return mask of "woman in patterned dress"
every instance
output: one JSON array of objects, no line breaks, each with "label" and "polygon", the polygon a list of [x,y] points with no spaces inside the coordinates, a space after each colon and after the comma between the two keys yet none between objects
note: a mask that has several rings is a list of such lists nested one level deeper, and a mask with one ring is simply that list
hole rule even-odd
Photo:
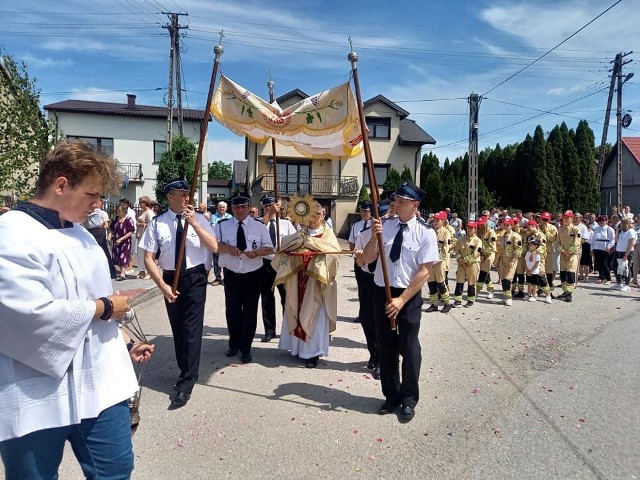
[{"label": "woman in patterned dress", "polygon": [[135,228],[133,221],[127,214],[127,205],[120,204],[117,210],[117,217],[112,227],[113,233],[112,256],[113,264],[120,273],[116,279],[121,280],[126,279],[126,270],[131,258],[132,238]]}]

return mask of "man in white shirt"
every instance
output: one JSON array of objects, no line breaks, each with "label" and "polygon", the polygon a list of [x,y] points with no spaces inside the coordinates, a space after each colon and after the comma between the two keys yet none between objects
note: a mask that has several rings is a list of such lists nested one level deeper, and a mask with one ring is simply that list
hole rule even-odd
[{"label": "man in white shirt", "polygon": [[[186,405],[197,381],[200,361],[206,294],[207,276],[212,264],[212,252],[216,247],[203,242],[203,232],[208,232],[210,242],[212,230],[208,220],[201,214],[195,214],[192,206],[186,206],[189,198],[190,186],[186,180],[178,179],[166,184],[164,189],[170,209],[153,219],[146,229],[140,241],[140,247],[146,251],[144,258],[146,270],[163,294],[172,331],[176,358],[180,373],[174,388],[174,392],[169,409],[176,409]],[[177,269],[181,237],[187,234],[179,275]],[[176,290],[172,288],[177,273],[179,277]],[[196,215],[193,220],[186,218],[187,211],[191,216]],[[154,260],[159,248],[158,265]],[[188,229],[187,222],[193,227]]]},{"label": "man in white shirt", "polygon": [[249,198],[240,196],[232,199],[233,218],[220,220],[215,226],[214,233],[218,243],[219,263],[224,272],[224,283],[226,319],[229,332],[229,347],[225,355],[232,357],[240,352],[242,363],[252,363],[251,346],[256,330],[258,305],[263,261],[261,257],[274,253],[274,248],[267,230],[261,220],[249,217]]},{"label": "man in white shirt", "polygon": [[625,217],[620,221],[620,230],[616,244],[616,257],[618,267],[616,273],[616,278],[617,284],[613,286],[623,291],[630,291],[630,286],[631,274],[629,265],[637,238],[637,234],[632,227],[632,220]]}]

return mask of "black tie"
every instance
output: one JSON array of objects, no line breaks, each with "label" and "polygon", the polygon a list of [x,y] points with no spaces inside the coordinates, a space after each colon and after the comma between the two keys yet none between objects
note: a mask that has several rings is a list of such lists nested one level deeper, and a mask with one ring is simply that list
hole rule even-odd
[{"label": "black tie", "polygon": [[[184,232],[183,226],[181,221],[182,217],[181,214],[177,214],[176,217],[177,226],[176,227],[176,233],[175,256],[175,269],[177,269],[178,263],[179,252],[180,246]],[[186,268],[186,243],[185,246],[185,251],[183,255],[182,268],[183,272]]]},{"label": "black tie", "polygon": [[246,239],[245,234],[243,227],[243,222],[240,221],[238,225],[237,236],[236,244],[237,248],[241,251],[245,251],[247,247]]},{"label": "black tie", "polygon": [[270,222],[269,229],[269,233],[273,246],[276,246],[276,229],[275,220],[271,219]]},{"label": "black tie", "polygon": [[392,262],[396,262],[400,258],[403,235],[404,230],[408,225],[401,223],[399,225],[399,229],[394,239],[391,249],[389,258]]}]

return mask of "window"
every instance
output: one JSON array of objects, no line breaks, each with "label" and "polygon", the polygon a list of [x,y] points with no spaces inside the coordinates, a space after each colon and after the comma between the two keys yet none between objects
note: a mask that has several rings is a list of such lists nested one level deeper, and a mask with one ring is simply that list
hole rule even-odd
[{"label": "window", "polygon": [[[374,164],[374,168],[376,180],[379,187],[381,187],[386,181],[390,165],[386,164]],[[369,188],[369,178],[366,164],[363,164],[363,184]]]},{"label": "window", "polygon": [[113,139],[111,138],[90,137],[68,135],[66,140],[79,140],[88,143],[92,145],[97,149],[109,155],[113,155],[114,151],[113,144]]},{"label": "window", "polygon": [[300,194],[311,193],[311,164],[307,163],[288,163],[282,164],[278,163],[278,189],[280,193],[292,194],[296,193]]},{"label": "window", "polygon": [[369,139],[390,139],[390,128],[391,120],[390,118],[370,117],[366,117],[366,123],[369,130]]},{"label": "window", "polygon": [[154,164],[158,164],[160,160],[161,156],[166,150],[166,142],[164,141],[154,141]]}]

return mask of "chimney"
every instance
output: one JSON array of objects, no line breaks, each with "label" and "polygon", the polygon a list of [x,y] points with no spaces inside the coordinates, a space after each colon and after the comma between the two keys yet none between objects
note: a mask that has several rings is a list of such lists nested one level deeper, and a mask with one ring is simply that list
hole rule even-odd
[{"label": "chimney", "polygon": [[128,104],[127,103],[127,108],[132,109],[134,109],[136,105],[136,95],[132,94],[127,94]]}]

